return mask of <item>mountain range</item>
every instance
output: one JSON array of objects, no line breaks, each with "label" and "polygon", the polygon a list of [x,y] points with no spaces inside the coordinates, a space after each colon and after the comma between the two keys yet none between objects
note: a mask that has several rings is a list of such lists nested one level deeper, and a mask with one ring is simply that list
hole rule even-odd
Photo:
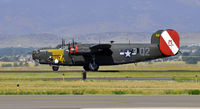
[{"label": "mountain range", "polygon": [[61,42],[62,37],[68,41],[74,38],[78,41],[86,43],[87,42],[100,42],[104,43],[113,40],[119,43],[128,42],[130,41],[134,43],[139,42],[150,42],[150,38],[152,33],[159,29],[174,29],[179,32],[182,40],[182,44],[191,44],[200,42],[200,14],[198,14],[200,10],[200,0],[0,0],[0,48],[5,47],[33,47],[54,46]]},{"label": "mountain range", "polygon": [[[20,47],[27,48],[31,47],[35,48],[48,47],[54,47],[59,44],[61,44],[62,37],[63,38],[64,38],[66,43],[71,42],[72,42],[73,39],[78,42],[85,43],[110,43],[110,41],[115,41],[115,43],[129,43],[130,40],[130,43],[150,43],[151,41],[151,37],[152,33],[145,33],[139,32],[135,33],[127,32],[107,32],[105,33],[96,33],[83,35],[71,37],[63,36],[59,36],[54,34],[48,33],[35,34],[19,35],[4,35],[0,34],[0,48],[11,47]],[[180,35],[181,44],[182,46],[184,45],[199,44],[200,42],[200,33],[196,32],[189,32],[185,33],[179,33]]]}]

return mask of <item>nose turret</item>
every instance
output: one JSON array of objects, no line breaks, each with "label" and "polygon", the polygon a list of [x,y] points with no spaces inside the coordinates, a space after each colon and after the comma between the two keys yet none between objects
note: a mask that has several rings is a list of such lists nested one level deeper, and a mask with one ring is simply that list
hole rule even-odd
[{"label": "nose turret", "polygon": [[39,56],[40,50],[36,50],[32,51],[32,56],[33,60],[35,60],[39,59]]}]

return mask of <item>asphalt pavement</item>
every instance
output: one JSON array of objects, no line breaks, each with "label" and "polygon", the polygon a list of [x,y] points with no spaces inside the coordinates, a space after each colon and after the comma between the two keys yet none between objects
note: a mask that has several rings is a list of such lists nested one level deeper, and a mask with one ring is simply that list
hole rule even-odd
[{"label": "asphalt pavement", "polygon": [[181,108],[185,107],[186,108],[196,107],[200,107],[200,96],[196,96],[178,95],[168,95],[164,96],[158,95],[159,96],[153,95],[146,96],[134,95],[83,95],[69,95],[61,96],[63,95],[58,95],[44,96],[46,95],[41,96],[37,95],[35,96],[31,95],[23,96],[8,96],[4,95],[6,96],[0,96],[0,109],[71,109],[92,108],[138,108],[145,107],[147,108],[152,107],[156,108],[155,107],[159,108],[164,107],[173,108],[171,107]]}]

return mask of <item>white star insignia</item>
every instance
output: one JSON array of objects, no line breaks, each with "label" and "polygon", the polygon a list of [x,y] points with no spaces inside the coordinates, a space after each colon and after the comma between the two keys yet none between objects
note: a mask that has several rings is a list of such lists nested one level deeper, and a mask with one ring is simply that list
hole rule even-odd
[{"label": "white star insignia", "polygon": [[131,57],[131,52],[128,50],[127,50],[123,53],[125,53],[125,57]]}]

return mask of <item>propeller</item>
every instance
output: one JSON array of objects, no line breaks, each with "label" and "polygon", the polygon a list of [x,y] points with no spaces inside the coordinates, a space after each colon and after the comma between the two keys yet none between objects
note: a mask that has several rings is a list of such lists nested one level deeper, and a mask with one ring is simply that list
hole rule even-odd
[{"label": "propeller", "polygon": [[72,47],[75,48],[75,46],[74,37],[72,40]]},{"label": "propeller", "polygon": [[73,37],[72,42],[72,47],[69,42],[68,47],[68,49],[70,54],[72,54],[76,53],[78,48],[77,49],[77,45],[75,45],[75,42]]},{"label": "propeller", "polygon": [[62,47],[63,49],[65,45],[65,41],[63,37],[62,39]]},{"label": "propeller", "polygon": [[74,41],[74,37],[72,40],[72,47],[70,41],[68,44],[69,57],[71,58],[72,62],[73,64],[74,62],[74,60],[71,55],[72,54],[74,53],[74,44],[75,46]]},{"label": "propeller", "polygon": [[68,51],[70,51],[70,42],[68,42]]}]

